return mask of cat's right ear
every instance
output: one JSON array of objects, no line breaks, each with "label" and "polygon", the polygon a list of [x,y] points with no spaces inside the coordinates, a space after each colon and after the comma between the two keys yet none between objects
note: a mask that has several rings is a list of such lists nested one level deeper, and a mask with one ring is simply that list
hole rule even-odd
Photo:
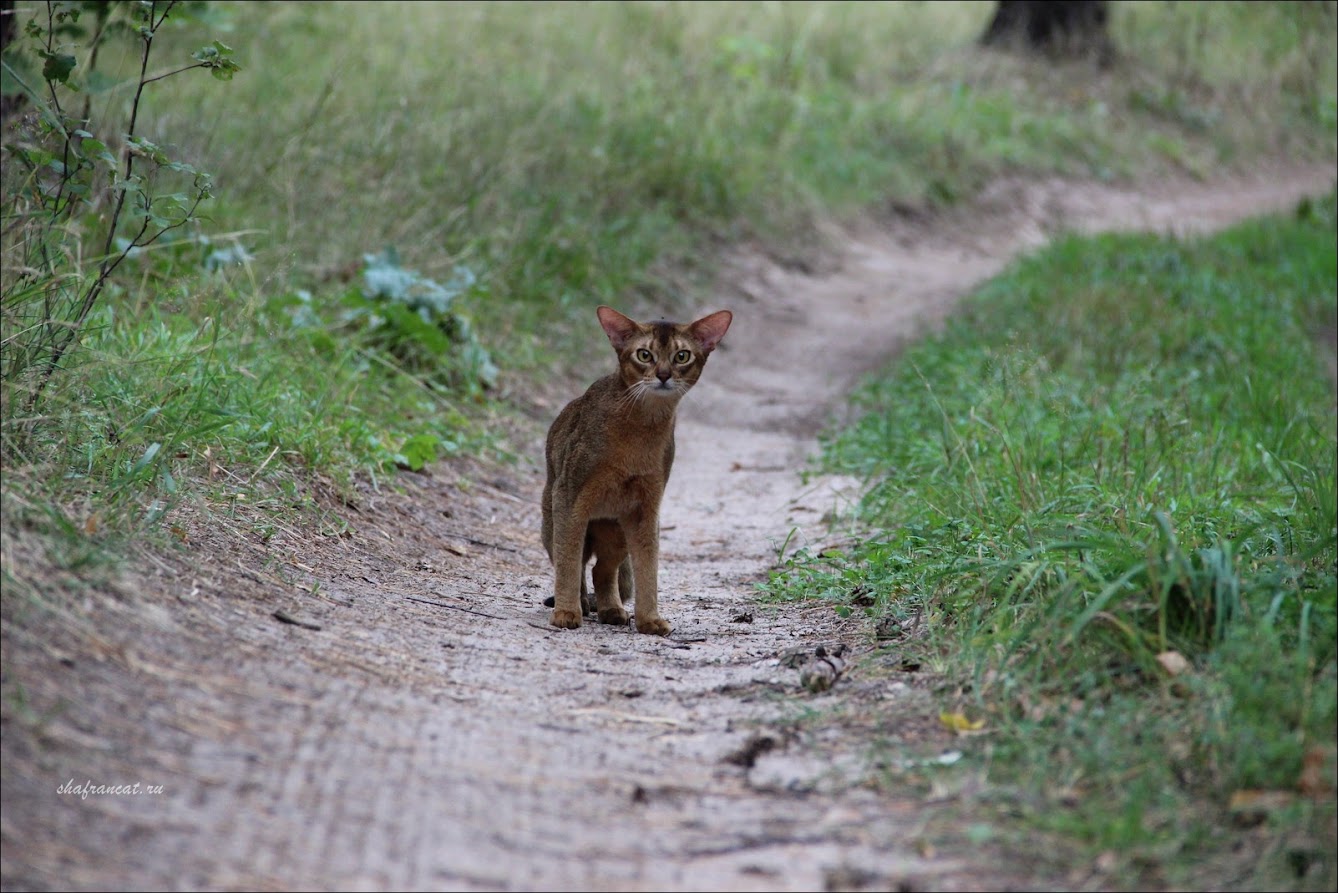
[{"label": "cat's right ear", "polygon": [[597,310],[599,321],[615,350],[621,350],[631,338],[635,336],[640,330],[638,323],[608,306],[600,305]]}]

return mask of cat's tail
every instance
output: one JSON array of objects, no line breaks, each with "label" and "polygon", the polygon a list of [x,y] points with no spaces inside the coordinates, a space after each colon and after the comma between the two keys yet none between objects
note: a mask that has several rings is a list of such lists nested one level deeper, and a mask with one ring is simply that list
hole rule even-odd
[{"label": "cat's tail", "polygon": [[[582,593],[582,609],[584,614],[595,614],[596,612],[593,601],[587,594]],[[549,596],[543,602],[544,606],[550,608],[555,607],[555,596]]]},{"label": "cat's tail", "polygon": [[[587,588],[584,574],[582,574],[581,587],[581,598],[582,612],[585,614],[592,614],[596,613],[595,602],[593,596]],[[544,606],[550,608],[555,607],[555,596],[551,595],[542,601]]]}]

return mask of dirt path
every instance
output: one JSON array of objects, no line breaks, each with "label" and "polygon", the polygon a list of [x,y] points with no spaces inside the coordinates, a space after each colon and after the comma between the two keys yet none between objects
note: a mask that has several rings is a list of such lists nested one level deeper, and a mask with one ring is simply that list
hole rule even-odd
[{"label": "dirt path", "polygon": [[[974,206],[934,220],[902,220],[841,234],[848,246],[830,271],[808,276],[746,252],[729,261],[728,287],[698,309],[732,308],[736,323],[681,412],[678,458],[662,518],[662,611],[676,629],[668,641],[589,623],[576,631],[553,630],[540,603],[551,577],[538,535],[542,427],[528,448],[536,466],[503,473],[444,467],[429,476],[407,475],[404,494],[371,492],[333,517],[320,542],[275,520],[270,537],[230,528],[225,509],[214,505],[211,520],[185,523],[183,555],[147,556],[144,575],[105,583],[113,598],[93,598],[40,629],[6,616],[5,678],[3,742],[3,888],[775,890],[838,888],[984,889],[1097,881],[1048,875],[1037,860],[1005,862],[927,832],[924,804],[858,784],[879,738],[927,757],[953,747],[926,683],[893,679],[858,659],[872,650],[862,629],[822,608],[758,606],[751,591],[782,547],[825,542],[824,516],[853,497],[846,481],[799,479],[817,432],[858,377],[951,309],[958,296],[1058,228],[1197,231],[1288,206],[1333,185],[1331,168],[1316,166],[1209,184],[1175,183],[1140,192],[1059,182],[1000,184]],[[811,694],[782,656],[845,643],[851,668],[829,693]],[[14,533],[4,543],[14,580],[40,591],[25,539]],[[139,796],[57,793],[68,782],[143,786]],[[592,374],[612,363],[591,314]],[[816,712],[842,719],[796,726],[791,719]]]}]

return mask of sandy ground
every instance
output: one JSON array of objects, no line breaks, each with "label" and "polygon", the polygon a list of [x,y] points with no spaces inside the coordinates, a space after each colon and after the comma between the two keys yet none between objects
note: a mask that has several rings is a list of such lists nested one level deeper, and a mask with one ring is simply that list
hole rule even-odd
[{"label": "sandy ground", "polygon": [[[1287,168],[1207,183],[1177,182],[1136,189],[1064,182],[1001,182],[971,206],[930,219],[891,218],[831,234],[839,251],[814,274],[741,249],[699,310],[733,309],[735,324],[680,411],[678,457],[662,516],[661,611],[675,628],[668,640],[592,623],[570,632],[548,626],[550,573],[539,537],[543,421],[536,421],[518,469],[448,463],[332,509],[323,529],[241,534],[204,512],[183,512],[181,550],[141,557],[139,568],[97,583],[26,560],[33,550],[21,531],[5,533],[6,573],[36,592],[46,574],[77,593],[77,605],[53,614],[7,599],[4,645],[2,877],[4,889],[429,889],[714,890],[1102,888],[1100,875],[1035,854],[964,845],[916,785],[864,784],[870,772],[897,760],[931,760],[963,745],[936,721],[941,704],[930,672],[902,673],[878,653],[869,630],[820,606],[759,604],[753,587],[785,550],[836,540],[829,520],[857,495],[852,481],[800,476],[853,383],[951,310],[962,294],[1059,230],[1137,229],[1189,233],[1287,207],[1333,186],[1330,167]],[[834,687],[816,694],[801,683],[819,645],[845,663]],[[591,309],[589,370],[600,375],[614,363]],[[139,793],[71,793],[79,784],[140,786]]]}]

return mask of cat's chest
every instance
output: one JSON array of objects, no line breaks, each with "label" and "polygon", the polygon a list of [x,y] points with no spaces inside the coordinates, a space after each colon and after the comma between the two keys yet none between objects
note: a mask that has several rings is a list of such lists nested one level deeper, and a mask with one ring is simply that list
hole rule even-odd
[{"label": "cat's chest", "polygon": [[580,490],[593,517],[618,517],[646,504],[658,504],[663,493],[672,456],[672,436],[668,438],[619,438],[607,442]]},{"label": "cat's chest", "polygon": [[586,505],[586,514],[592,519],[608,518],[615,519],[638,513],[647,507],[660,505],[664,482],[658,475],[648,474],[615,475],[604,473],[593,477],[583,489],[581,502]]},{"label": "cat's chest", "polygon": [[631,493],[638,493],[648,488],[662,487],[668,470],[666,466],[666,445],[664,441],[643,441],[639,442],[629,441],[607,445],[593,470],[592,483],[604,490]]}]

